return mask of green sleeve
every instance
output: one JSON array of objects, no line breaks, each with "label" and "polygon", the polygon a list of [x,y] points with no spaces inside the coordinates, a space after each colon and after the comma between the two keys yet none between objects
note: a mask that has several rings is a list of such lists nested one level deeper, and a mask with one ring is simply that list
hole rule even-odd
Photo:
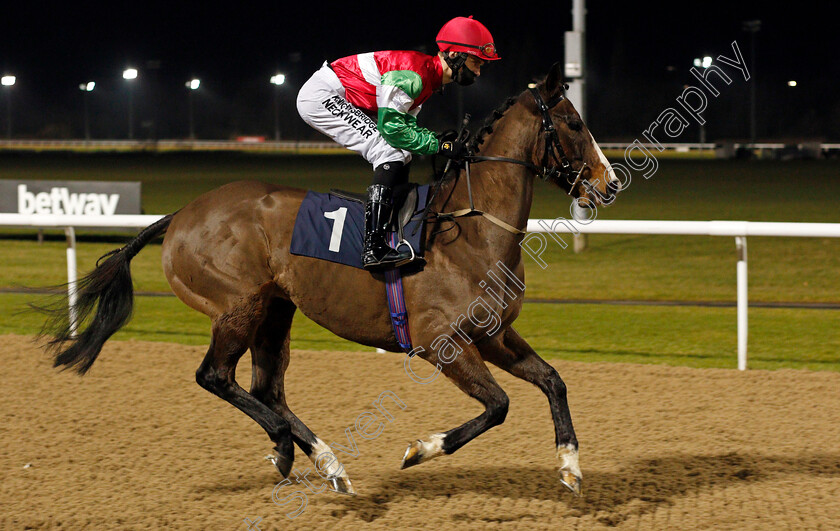
[{"label": "green sleeve", "polygon": [[394,109],[382,106],[378,111],[378,122],[377,127],[380,133],[387,142],[394,147],[418,154],[432,154],[437,153],[439,146],[439,141],[433,132],[417,125],[416,118],[409,114],[400,112]]},{"label": "green sleeve", "polygon": [[421,93],[423,89],[422,79],[417,73],[409,70],[387,71],[382,77],[382,83],[377,97],[378,111],[377,127],[380,133],[387,142],[394,147],[419,154],[432,154],[438,151],[439,143],[433,131],[418,126],[415,116],[409,113],[414,101]]}]

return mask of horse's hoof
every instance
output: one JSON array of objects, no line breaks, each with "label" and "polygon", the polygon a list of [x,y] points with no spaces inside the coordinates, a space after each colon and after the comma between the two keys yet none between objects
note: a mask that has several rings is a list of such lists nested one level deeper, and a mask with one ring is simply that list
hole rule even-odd
[{"label": "horse's hoof", "polygon": [[285,457],[281,456],[277,456],[274,462],[275,467],[284,479],[290,475],[293,465],[293,461]]},{"label": "horse's hoof", "polygon": [[416,465],[434,458],[443,455],[443,443],[445,436],[444,434],[434,434],[430,436],[430,442],[426,442],[418,440],[410,444],[405,453],[401,465],[401,469],[403,469]]},{"label": "horse's hoof", "polygon": [[348,477],[334,477],[330,479],[331,486],[331,490],[337,493],[355,496],[356,492],[351,483]]},{"label": "horse's hoof", "polygon": [[293,464],[293,460],[283,456],[275,449],[275,453],[266,456],[265,459],[272,462],[272,463],[284,479],[288,478],[291,472]]},{"label": "horse's hoof", "polygon": [[582,492],[582,478],[562,469],[560,472],[560,479],[561,483],[573,493],[576,497],[580,497]]},{"label": "horse's hoof", "polygon": [[422,441],[418,440],[410,444],[407,449],[402,460],[401,469],[405,469],[418,464],[421,462],[422,454]]},{"label": "horse's hoof", "polygon": [[561,483],[566,487],[576,496],[581,496],[582,484],[582,476],[579,465],[579,459],[577,445],[573,443],[557,446],[557,457],[561,465],[559,470]]}]

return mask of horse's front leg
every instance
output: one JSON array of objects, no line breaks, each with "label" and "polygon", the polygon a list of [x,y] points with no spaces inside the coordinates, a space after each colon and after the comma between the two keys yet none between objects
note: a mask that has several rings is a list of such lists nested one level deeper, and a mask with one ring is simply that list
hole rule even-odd
[{"label": "horse's front leg", "polygon": [[574,431],[567,399],[566,387],[556,370],[543,360],[513,328],[509,327],[504,332],[477,345],[482,358],[515,376],[527,381],[541,389],[548,399],[555,427],[556,441],[556,454],[560,464],[561,482],[574,493],[580,496],[582,476],[579,465],[578,454],[578,444]]},{"label": "horse's front leg", "polygon": [[[462,352],[446,363],[441,363],[434,351],[424,351],[417,356],[437,365],[440,371],[464,392],[481,403],[486,408],[482,414],[458,427],[445,432],[431,435],[428,441],[418,440],[410,444],[403,457],[402,468],[407,468],[446,454],[451,454],[487,430],[504,422],[508,410],[509,400],[507,396],[495,380],[474,345],[465,345]],[[406,358],[406,367],[408,371],[415,371],[411,367],[411,358]]]}]

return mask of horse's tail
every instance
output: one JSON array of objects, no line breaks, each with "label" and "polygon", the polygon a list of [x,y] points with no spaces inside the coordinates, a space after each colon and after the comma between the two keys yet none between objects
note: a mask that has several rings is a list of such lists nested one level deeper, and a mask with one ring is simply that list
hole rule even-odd
[{"label": "horse's tail", "polygon": [[[74,368],[80,374],[85,374],[97,358],[105,341],[128,322],[133,312],[133,286],[129,264],[132,258],[149,242],[166,231],[174,215],[168,215],[143,230],[122,248],[111,251],[100,257],[94,270],[76,282],[75,287],[76,300],[71,309],[71,314],[75,314],[75,324],[68,316],[68,295],[63,295],[57,303],[47,308],[36,308],[49,316],[39,336],[52,336],[47,345],[47,351],[54,356],[54,367]],[[80,327],[85,323],[87,328],[80,332],[75,331],[76,323]]]}]

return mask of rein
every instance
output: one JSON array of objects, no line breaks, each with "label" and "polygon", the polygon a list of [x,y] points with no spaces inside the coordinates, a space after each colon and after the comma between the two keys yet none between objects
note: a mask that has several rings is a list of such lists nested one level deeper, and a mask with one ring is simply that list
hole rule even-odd
[{"label": "rein", "polygon": [[[519,229],[490,214],[474,208],[470,180],[470,164],[490,161],[510,163],[523,166],[531,170],[542,180],[557,183],[569,196],[581,180],[583,170],[587,167],[585,161],[577,172],[573,168],[561,145],[557,131],[550,114],[550,109],[565,99],[564,95],[560,94],[548,103],[544,101],[536,88],[528,87],[541,113],[542,125],[541,132],[544,137],[544,151],[540,167],[527,161],[505,157],[470,155],[465,158],[465,167],[470,207],[446,213],[432,213],[432,219],[454,221],[455,218],[481,216],[505,230],[514,234],[526,234],[525,230]],[[553,160],[554,164],[549,165]]]}]

